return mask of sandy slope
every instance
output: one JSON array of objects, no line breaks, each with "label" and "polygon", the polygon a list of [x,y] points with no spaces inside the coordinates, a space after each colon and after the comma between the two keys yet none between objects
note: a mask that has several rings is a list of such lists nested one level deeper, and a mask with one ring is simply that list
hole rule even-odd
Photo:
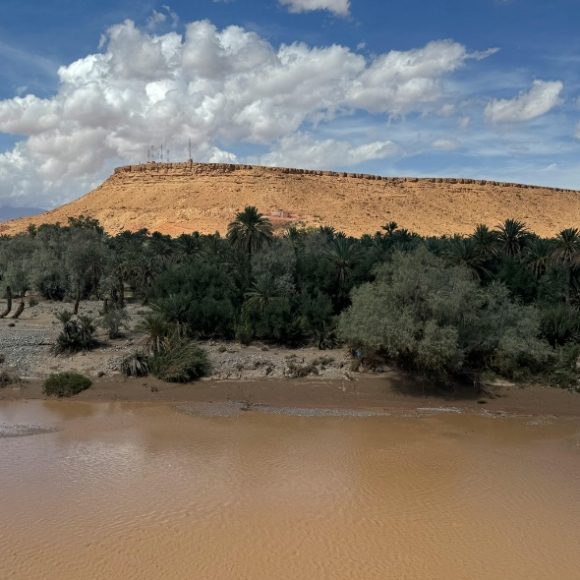
[{"label": "sandy slope", "polygon": [[385,178],[367,175],[221,164],[199,164],[190,162],[173,164],[152,164],[121,167],[98,188],[70,204],[35,217],[10,221],[0,225],[0,233],[14,233],[25,230],[28,224],[66,222],[69,216],[88,215],[99,219],[110,233],[145,228],[173,235],[198,231],[203,233],[224,232],[235,213],[247,205],[255,205],[279,227],[298,222],[310,226],[329,225],[353,235],[373,233],[390,220],[424,235],[470,233],[479,222],[494,226],[508,217],[524,220],[537,234],[552,235],[564,228],[580,225],[580,192],[523,185],[460,179]]}]

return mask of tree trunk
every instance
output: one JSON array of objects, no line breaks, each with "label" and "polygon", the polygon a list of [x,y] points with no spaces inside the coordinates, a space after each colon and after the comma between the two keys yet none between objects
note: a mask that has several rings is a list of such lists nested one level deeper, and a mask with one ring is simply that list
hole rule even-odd
[{"label": "tree trunk", "polygon": [[76,298],[74,306],[74,315],[78,315],[79,308],[81,297],[81,293],[80,286],[77,290]]},{"label": "tree trunk", "polygon": [[0,318],[5,318],[10,312],[12,308],[12,294],[11,287],[7,286],[6,292],[7,298],[7,305],[5,310],[1,315],[0,313]]},{"label": "tree trunk", "polygon": [[14,319],[15,319],[19,318],[25,307],[24,297],[23,299],[22,297],[18,305],[17,309],[12,317]]},{"label": "tree trunk", "polygon": [[121,308],[124,308],[125,304],[125,291],[124,282],[121,278],[120,280],[119,289],[119,304]]}]

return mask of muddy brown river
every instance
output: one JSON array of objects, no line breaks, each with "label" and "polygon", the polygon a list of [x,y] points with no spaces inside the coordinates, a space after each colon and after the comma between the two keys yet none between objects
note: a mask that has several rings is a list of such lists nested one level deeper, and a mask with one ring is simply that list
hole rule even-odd
[{"label": "muddy brown river", "polygon": [[280,415],[251,412],[214,416],[161,405],[20,401],[0,404],[0,579],[132,579],[462,579],[579,579],[580,575],[580,423],[574,419],[505,418],[436,413],[362,417]]}]

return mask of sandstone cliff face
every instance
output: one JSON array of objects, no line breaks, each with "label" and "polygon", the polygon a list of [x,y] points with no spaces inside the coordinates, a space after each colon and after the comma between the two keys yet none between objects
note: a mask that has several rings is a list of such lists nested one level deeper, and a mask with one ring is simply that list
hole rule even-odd
[{"label": "sandstone cliff face", "polygon": [[469,233],[481,222],[493,227],[508,217],[524,220],[539,235],[553,235],[564,228],[580,225],[580,192],[482,180],[396,177],[226,164],[207,164],[188,162],[168,164],[153,163],[120,167],[98,188],[77,200],[59,208],[34,217],[10,221],[0,225],[0,233],[10,234],[25,230],[28,224],[66,222],[68,217],[85,215],[97,218],[110,233],[144,228],[172,235],[197,231],[204,233],[224,232],[236,212],[248,205],[255,205],[280,228],[293,223],[309,226],[330,225],[351,235],[372,234],[388,221],[395,221],[402,226],[424,235]]}]

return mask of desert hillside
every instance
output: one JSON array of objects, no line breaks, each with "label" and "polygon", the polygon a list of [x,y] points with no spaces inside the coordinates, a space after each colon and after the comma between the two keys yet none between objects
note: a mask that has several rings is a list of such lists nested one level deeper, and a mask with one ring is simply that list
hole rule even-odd
[{"label": "desert hillside", "polygon": [[248,205],[255,205],[279,227],[294,223],[310,226],[330,225],[351,235],[374,233],[386,222],[393,221],[424,236],[471,232],[479,222],[494,226],[508,217],[524,220],[537,234],[552,235],[564,228],[580,225],[580,192],[517,184],[464,179],[381,177],[370,175],[224,164],[206,164],[187,162],[170,164],[151,163],[117,168],[112,176],[95,190],[64,206],[37,216],[10,221],[0,225],[0,234],[11,234],[25,230],[28,224],[65,223],[70,216],[87,215],[98,219],[110,233],[144,228],[172,235],[197,231],[203,233],[224,232],[237,211]]}]

